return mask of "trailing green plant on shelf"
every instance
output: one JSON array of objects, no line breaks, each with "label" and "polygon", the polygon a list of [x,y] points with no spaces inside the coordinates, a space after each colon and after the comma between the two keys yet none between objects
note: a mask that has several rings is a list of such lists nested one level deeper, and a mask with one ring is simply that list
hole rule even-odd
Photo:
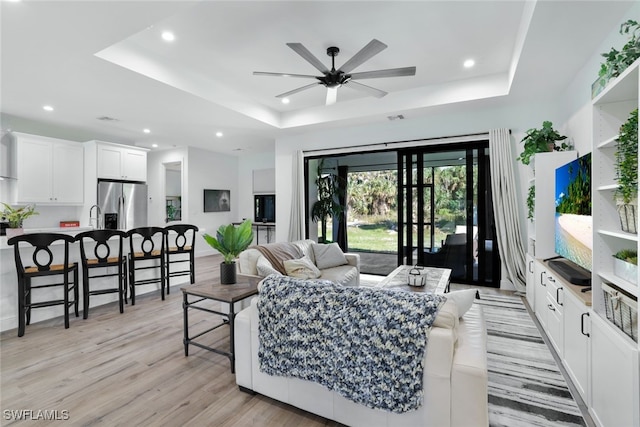
[{"label": "trailing green plant on shelf", "polygon": [[640,24],[634,20],[628,20],[621,24],[619,32],[622,35],[629,34],[629,39],[619,52],[616,48],[611,48],[609,52],[600,54],[605,58],[605,62],[601,64],[598,75],[598,79],[594,85],[597,86],[594,94],[599,93],[607,84],[612,79],[617,77],[640,57]]},{"label": "trailing green plant on shelf", "polygon": [[618,259],[634,265],[637,265],[637,252],[636,250],[628,249],[624,249],[615,253],[613,256]]},{"label": "trailing green plant on shelf", "polygon": [[15,208],[3,202],[4,208],[0,215],[8,222],[10,228],[22,228],[23,225],[23,221],[32,216],[40,214],[35,211],[35,206],[29,205],[19,208]]},{"label": "trailing green plant on shelf", "polygon": [[524,143],[523,151],[520,154],[517,159],[526,165],[530,165],[531,157],[537,153],[557,151],[566,151],[572,147],[568,144],[563,142],[559,145],[556,144],[557,141],[564,141],[568,137],[560,134],[553,127],[552,122],[548,121],[544,121],[541,129],[532,128],[527,131],[525,137],[520,141]]},{"label": "trailing green plant on shelf", "polygon": [[535,185],[532,185],[529,187],[527,199],[526,201],[528,212],[527,218],[533,221],[534,217],[535,195]]},{"label": "trailing green plant on shelf", "polygon": [[614,197],[621,200],[625,204],[629,204],[637,199],[638,189],[638,109],[632,111],[628,120],[621,126],[616,146],[615,157],[615,163],[616,179],[618,187],[614,193]]}]

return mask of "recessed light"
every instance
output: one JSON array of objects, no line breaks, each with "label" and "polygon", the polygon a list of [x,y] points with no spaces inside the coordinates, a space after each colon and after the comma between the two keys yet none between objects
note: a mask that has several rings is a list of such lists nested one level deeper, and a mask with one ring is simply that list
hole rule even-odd
[{"label": "recessed light", "polygon": [[289,104],[290,102],[291,101],[287,98],[282,98],[281,102],[284,104]]},{"label": "recessed light", "polygon": [[166,41],[171,42],[175,40],[175,36],[172,32],[168,31],[164,31],[162,34],[162,39]]},{"label": "recessed light", "polygon": [[152,145],[153,148],[157,148],[158,146],[159,145],[155,143],[153,144]]},{"label": "recessed light", "polygon": [[223,136],[223,133],[221,131],[217,131],[215,135],[219,138]]},{"label": "recessed light", "polygon": [[143,132],[148,134],[149,133],[151,132],[150,129],[146,128],[142,130],[144,131]]},{"label": "recessed light", "polygon": [[464,61],[463,66],[466,68],[470,68],[474,66],[475,65],[475,61],[472,59],[468,59]]},{"label": "recessed light", "polygon": [[45,111],[53,111],[54,109],[53,107],[49,105],[46,105],[42,107]]}]

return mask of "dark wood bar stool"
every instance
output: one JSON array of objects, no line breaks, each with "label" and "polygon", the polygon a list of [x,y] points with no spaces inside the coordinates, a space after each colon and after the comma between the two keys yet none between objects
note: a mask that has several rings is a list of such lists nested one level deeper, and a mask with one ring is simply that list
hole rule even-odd
[{"label": "dark wood bar stool", "polygon": [[[74,306],[75,316],[79,317],[78,303],[79,299],[78,284],[78,263],[69,263],[69,244],[74,242],[75,238],[69,235],[54,233],[36,233],[20,235],[10,238],[7,243],[14,246],[14,252],[18,283],[18,337],[24,336],[25,326],[31,323],[31,309],[60,305],[64,305],[64,322],[65,328],[69,328],[69,307]],[[63,293],[63,298],[36,302],[32,302],[32,292],[37,289],[47,288],[62,287]],[[36,285],[31,282],[35,278],[55,275],[62,275],[62,282],[54,283],[44,283]],[[50,245],[62,240],[63,255],[54,256]],[[28,259],[27,254],[30,250],[34,266],[24,264],[23,259]],[[69,292],[73,292],[73,298],[69,297]],[[68,278],[72,273],[73,279]]]},{"label": "dark wood bar stool", "polygon": [[[127,234],[130,244],[130,252],[128,256],[129,278],[129,287],[131,294],[131,303],[135,306],[135,286],[157,283],[160,283],[162,301],[165,299],[165,288],[168,284],[166,274],[165,229],[161,227],[139,227],[128,231]],[[152,278],[136,280],[136,272],[139,271],[153,269],[159,269],[160,276]]]},{"label": "dark wood bar stool", "polygon": [[[195,283],[195,262],[194,258],[195,238],[197,231],[199,230],[197,226],[188,224],[178,224],[165,227],[165,236],[166,240],[165,247],[167,257],[166,261],[167,271],[167,293],[169,293],[171,277],[189,275],[191,284]],[[172,264],[187,263],[189,263],[188,269],[171,271]]]},{"label": "dark wood bar stool", "polygon": [[[126,233],[119,230],[105,230],[88,231],[76,235],[76,241],[80,241],[80,252],[83,271],[83,319],[88,318],[90,296],[118,293],[120,314],[124,312],[124,304],[127,282],[127,260],[123,253],[124,240]],[[105,277],[117,277],[117,287],[102,287],[90,290],[90,279],[103,278]],[[108,267],[118,268],[116,273],[108,273]],[[90,275],[90,270],[99,269],[98,274]],[[96,244],[92,250],[88,246],[92,243]]]}]

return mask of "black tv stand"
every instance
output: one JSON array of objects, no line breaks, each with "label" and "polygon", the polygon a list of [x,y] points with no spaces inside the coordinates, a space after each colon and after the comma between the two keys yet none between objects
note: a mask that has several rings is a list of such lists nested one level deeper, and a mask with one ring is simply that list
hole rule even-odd
[{"label": "black tv stand", "polygon": [[591,273],[582,267],[566,259],[555,259],[548,262],[549,267],[560,276],[572,284],[580,286],[591,286]]}]

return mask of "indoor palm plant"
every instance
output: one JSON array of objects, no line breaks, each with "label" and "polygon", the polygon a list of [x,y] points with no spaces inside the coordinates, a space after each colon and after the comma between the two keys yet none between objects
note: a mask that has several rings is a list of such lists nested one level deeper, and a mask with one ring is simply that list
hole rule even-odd
[{"label": "indoor palm plant", "polygon": [[564,151],[570,149],[570,146],[564,142],[559,145],[556,145],[556,141],[564,141],[568,136],[560,135],[553,127],[552,122],[548,121],[544,121],[541,129],[532,128],[527,131],[525,137],[520,141],[524,143],[523,151],[520,154],[517,159],[526,165],[530,165],[531,157],[537,153],[557,151]]},{"label": "indoor palm plant", "polygon": [[338,201],[338,197],[341,193],[341,189],[339,183],[339,178],[334,174],[328,174],[323,172],[323,164],[324,160],[321,160],[318,165],[316,183],[318,194],[318,199],[313,205],[311,211],[311,217],[314,222],[321,221],[321,235],[318,239],[318,243],[324,243],[328,240],[326,235],[327,231],[327,219],[341,214],[345,210]]},{"label": "indoor palm plant", "polygon": [[216,232],[216,238],[206,233],[203,236],[206,242],[223,255],[224,260],[220,265],[220,279],[222,284],[232,284],[236,282],[236,268],[235,261],[239,254],[246,249],[253,241],[253,235],[252,224],[250,220],[247,220],[238,226],[231,224],[225,225],[221,225]]},{"label": "indoor palm plant", "polygon": [[622,230],[631,233],[637,233],[637,214],[638,202],[637,198],[638,190],[638,109],[632,111],[629,118],[621,127],[617,142],[615,156],[615,161],[616,179],[618,186],[614,194],[617,202],[617,207],[620,218]]},{"label": "indoor palm plant", "polygon": [[4,207],[1,216],[8,222],[7,236],[8,238],[16,235],[22,234],[23,221],[30,217],[39,214],[35,210],[35,206],[29,205],[18,208],[14,208],[8,204],[2,203]]}]

